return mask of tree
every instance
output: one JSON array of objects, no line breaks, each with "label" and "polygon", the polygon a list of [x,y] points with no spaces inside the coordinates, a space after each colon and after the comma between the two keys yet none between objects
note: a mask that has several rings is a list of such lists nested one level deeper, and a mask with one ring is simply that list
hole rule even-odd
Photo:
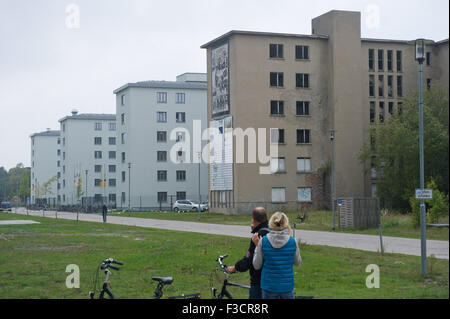
[{"label": "tree", "polygon": [[[394,209],[405,211],[410,209],[410,199],[415,189],[419,187],[420,172],[419,167],[419,119],[418,98],[416,93],[413,98],[404,100],[401,114],[395,114],[383,124],[377,124],[370,129],[371,143],[363,146],[360,155],[360,159],[364,164],[370,161],[377,174],[377,195],[381,201],[389,205]],[[423,118],[424,124],[424,150],[425,182],[433,179],[441,192],[448,195],[449,187],[449,112],[448,89],[439,88],[424,92]]]},{"label": "tree", "polygon": [[29,171],[23,171],[22,174],[19,184],[19,195],[23,200],[27,200],[25,199],[30,196],[30,175]]}]

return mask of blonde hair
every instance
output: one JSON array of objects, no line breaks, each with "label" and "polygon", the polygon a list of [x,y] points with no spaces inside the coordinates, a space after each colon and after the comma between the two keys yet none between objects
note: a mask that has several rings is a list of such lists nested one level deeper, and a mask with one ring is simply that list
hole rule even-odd
[{"label": "blonde hair", "polygon": [[285,229],[289,229],[289,234],[291,233],[291,229],[289,224],[289,220],[287,216],[282,212],[275,212],[271,217],[269,221],[269,228],[275,231],[281,231]]}]

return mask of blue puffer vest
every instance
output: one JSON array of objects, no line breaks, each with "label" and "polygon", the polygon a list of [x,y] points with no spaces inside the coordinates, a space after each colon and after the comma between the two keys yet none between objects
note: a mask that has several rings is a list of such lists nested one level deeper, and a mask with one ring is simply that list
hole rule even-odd
[{"label": "blue puffer vest", "polygon": [[294,288],[294,276],[293,265],[296,248],[295,240],[292,236],[283,247],[277,249],[273,248],[266,235],[262,239],[262,251],[264,255],[261,277],[261,289],[271,292],[281,293],[286,292],[291,292]]}]

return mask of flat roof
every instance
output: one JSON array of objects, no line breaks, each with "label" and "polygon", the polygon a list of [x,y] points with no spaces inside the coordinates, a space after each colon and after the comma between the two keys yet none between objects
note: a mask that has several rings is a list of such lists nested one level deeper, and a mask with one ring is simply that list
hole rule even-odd
[{"label": "flat roof", "polygon": [[83,114],[78,114],[74,115],[66,116],[59,120],[59,123],[68,119],[81,120],[112,120],[116,121],[116,115],[114,114],[98,114],[90,113],[87,113]]},{"label": "flat roof", "polygon": [[328,39],[328,36],[320,35],[308,35],[300,34],[278,33],[270,32],[248,31],[236,30],[232,30],[212,40],[201,46],[201,48],[206,48],[210,47],[214,44],[222,41],[232,36],[233,35],[243,35],[264,36],[270,36],[291,37],[309,39]]},{"label": "flat roof", "polygon": [[58,130],[49,130],[45,131],[37,133],[33,133],[30,137],[41,136],[58,136],[60,135],[60,131]]},{"label": "flat roof", "polygon": [[[207,86],[206,82],[202,83],[203,82],[193,82],[171,81],[139,81],[141,82],[129,83],[124,85],[113,91],[114,95],[125,89],[130,87],[145,88],[152,88],[173,89],[195,89],[206,90]],[[200,73],[203,74],[205,73]]]}]

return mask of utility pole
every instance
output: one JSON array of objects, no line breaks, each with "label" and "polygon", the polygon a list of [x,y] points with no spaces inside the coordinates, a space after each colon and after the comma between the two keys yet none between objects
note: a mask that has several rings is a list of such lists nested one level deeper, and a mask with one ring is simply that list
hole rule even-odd
[{"label": "utility pole", "polygon": [[86,212],[87,214],[88,200],[88,195],[87,191],[88,183],[88,171],[86,168],[85,173],[86,178],[85,181],[85,198]]},{"label": "utility pole", "polygon": [[129,177],[128,176],[129,181],[128,186],[129,186],[128,199],[128,213],[130,217],[131,203],[131,185],[130,187],[131,183],[131,162],[128,163]]},{"label": "utility pole", "polygon": [[201,204],[201,181],[200,177],[201,171],[200,173],[201,163],[201,152],[198,152],[198,160],[199,158],[198,165],[198,196],[199,200],[198,209],[198,220],[200,220]]}]

